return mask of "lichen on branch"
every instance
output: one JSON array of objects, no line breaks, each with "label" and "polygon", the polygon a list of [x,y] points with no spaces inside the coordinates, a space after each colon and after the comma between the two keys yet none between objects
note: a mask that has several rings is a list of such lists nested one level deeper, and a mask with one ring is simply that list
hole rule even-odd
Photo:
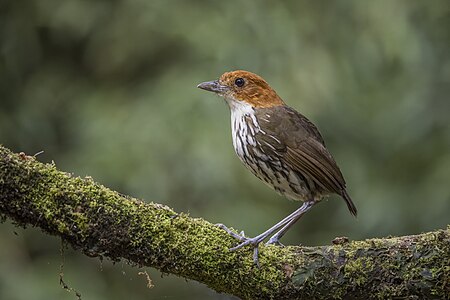
[{"label": "lichen on branch", "polygon": [[108,258],[114,261],[123,259],[132,264],[154,267],[160,271],[199,281],[217,291],[232,294],[244,299],[360,299],[378,299],[414,297],[421,299],[444,299],[450,295],[450,228],[413,236],[409,236],[348,242],[335,245],[312,247],[292,246],[286,247],[260,246],[260,268],[253,265],[251,251],[245,248],[235,252],[228,250],[235,242],[230,236],[212,224],[200,218],[193,218],[184,213],[178,213],[164,205],[145,202],[113,191],[97,183],[90,178],[79,178],[58,170],[54,164],[44,164],[22,153],[16,154],[0,145],[0,214],[23,226],[32,225],[40,228],[46,233],[60,237],[75,248],[90,256]]}]

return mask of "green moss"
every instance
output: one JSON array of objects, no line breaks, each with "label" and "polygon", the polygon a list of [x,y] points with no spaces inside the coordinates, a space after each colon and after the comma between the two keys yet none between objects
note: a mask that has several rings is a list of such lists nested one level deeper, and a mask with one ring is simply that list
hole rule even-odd
[{"label": "green moss", "polygon": [[360,257],[348,261],[344,268],[345,276],[351,283],[357,286],[361,286],[365,284],[369,280],[368,276],[373,271],[374,265],[370,258],[366,257]]},{"label": "green moss", "polygon": [[0,146],[0,214],[8,217],[23,225],[30,224],[38,226],[47,233],[59,236],[76,248],[80,249],[89,256],[106,257],[114,261],[124,259],[132,264],[155,267],[165,273],[171,273],[202,282],[219,292],[231,293],[244,299],[358,299],[366,297],[369,290],[372,299],[385,299],[412,296],[433,298],[448,294],[450,271],[450,229],[409,237],[367,240],[340,245],[317,247],[294,247],[260,246],[260,269],[253,264],[251,247],[246,247],[234,252],[227,250],[237,242],[219,228],[200,218],[191,218],[188,214],[178,213],[163,205],[143,202],[114,192],[88,178],[78,178],[59,171],[51,164],[42,164],[31,158],[23,158]]}]

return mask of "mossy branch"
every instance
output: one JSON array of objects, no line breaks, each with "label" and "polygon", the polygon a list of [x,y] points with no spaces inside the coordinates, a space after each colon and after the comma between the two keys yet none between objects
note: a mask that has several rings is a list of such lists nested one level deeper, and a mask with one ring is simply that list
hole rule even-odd
[{"label": "mossy branch", "polygon": [[227,251],[236,242],[220,229],[205,220],[191,217],[184,213],[177,213],[163,205],[143,202],[110,190],[88,178],[79,178],[57,170],[54,165],[41,163],[32,157],[13,153],[0,145],[0,214],[22,225],[33,225],[52,235],[58,236],[89,256],[106,257],[114,261],[124,259],[131,263],[154,268],[201,282],[217,291],[232,294],[245,299],[362,299],[410,298],[415,299],[443,299],[450,296],[450,228],[413,236],[366,240],[327,246],[311,247],[292,246],[286,247],[260,246],[260,268],[254,267],[251,250],[245,248],[235,252]]}]

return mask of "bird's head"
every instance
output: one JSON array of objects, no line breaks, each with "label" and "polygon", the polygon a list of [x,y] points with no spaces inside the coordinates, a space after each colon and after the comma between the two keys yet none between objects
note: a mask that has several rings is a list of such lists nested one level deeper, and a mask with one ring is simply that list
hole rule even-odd
[{"label": "bird's head", "polygon": [[283,105],[285,104],[282,100],[263,78],[251,72],[240,70],[223,73],[218,80],[210,81],[201,83],[196,87],[213,92],[225,98],[230,107],[243,102],[248,104],[255,108],[264,108]]}]

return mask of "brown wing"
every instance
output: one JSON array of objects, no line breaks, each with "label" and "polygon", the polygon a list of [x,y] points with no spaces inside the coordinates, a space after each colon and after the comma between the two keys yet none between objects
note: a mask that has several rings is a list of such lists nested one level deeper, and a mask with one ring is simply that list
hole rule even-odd
[{"label": "brown wing", "polygon": [[345,188],[345,181],[339,168],[329,152],[324,146],[316,140],[311,138],[309,138],[294,146],[296,147],[294,148],[287,146],[284,158],[286,163],[289,164],[292,169],[296,170],[312,179],[313,181],[325,191],[338,194],[343,197],[351,214],[355,216],[357,215],[357,209],[347,192]]},{"label": "brown wing", "polygon": [[325,191],[332,193],[336,193],[340,195],[342,190],[345,189],[345,181],[339,169],[334,160],[324,146],[316,140],[312,138],[307,138],[299,143],[292,145],[287,145],[284,157],[286,163],[293,169],[309,177],[319,186]]},{"label": "brown wing", "polygon": [[[284,162],[293,170],[307,177],[325,192],[338,194],[344,198],[351,213],[356,216],[356,208],[345,190],[346,183],[340,170],[335,161],[329,152],[325,147],[324,142],[317,128],[308,119],[291,108],[287,107],[280,107],[274,115],[267,124],[261,123],[264,127],[265,132],[264,143],[271,143],[271,148],[276,150],[278,156],[282,157]],[[279,137],[275,140],[273,136]]]}]

